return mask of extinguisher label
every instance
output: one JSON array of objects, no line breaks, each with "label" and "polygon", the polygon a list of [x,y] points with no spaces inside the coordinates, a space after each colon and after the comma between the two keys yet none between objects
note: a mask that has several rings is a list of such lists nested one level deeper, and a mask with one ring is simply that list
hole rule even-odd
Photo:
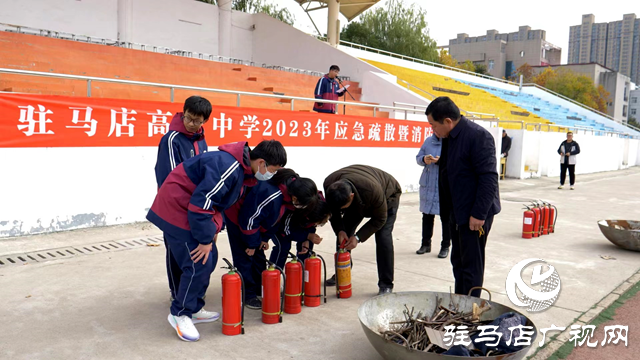
[{"label": "extinguisher label", "polygon": [[524,218],[524,224],[529,225],[531,225],[532,224],[532,220],[534,219],[530,218]]},{"label": "extinguisher label", "polygon": [[304,282],[309,282],[309,273],[306,269],[304,272]]}]

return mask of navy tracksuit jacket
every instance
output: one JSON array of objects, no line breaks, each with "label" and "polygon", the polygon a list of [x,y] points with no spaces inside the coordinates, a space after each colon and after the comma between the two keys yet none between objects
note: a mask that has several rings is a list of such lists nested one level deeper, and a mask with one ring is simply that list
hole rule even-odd
[{"label": "navy tracksuit jacket", "polygon": [[[297,254],[301,252],[303,243],[307,240],[309,234],[316,233],[316,228],[315,224],[307,224],[303,226],[292,221],[294,212],[290,211],[287,211],[279,223],[277,230],[274,234],[273,239],[275,244],[270,255],[270,261],[274,263],[278,266],[284,269],[288,254],[291,250],[292,242],[297,242],[296,246]],[[309,257],[308,252],[304,254],[297,257],[302,261]],[[314,243],[309,240],[309,251],[313,250]]]},{"label": "navy tracksuit jacket", "polygon": [[[296,208],[292,204],[291,197],[288,193],[285,185],[276,186],[267,181],[261,181],[256,185],[246,192],[242,199],[229,209],[225,211],[225,221],[234,263],[244,278],[246,291],[245,300],[252,299],[261,294],[261,273],[266,267],[264,251],[258,249],[262,241],[267,242],[273,236],[277,225],[287,209],[292,211]],[[254,255],[249,257],[246,253],[246,249],[256,249]]]},{"label": "navy tracksuit jacket", "polygon": [[186,130],[182,119],[183,113],[181,112],[175,114],[171,122],[168,133],[163,136],[160,142],[158,150],[157,161],[155,168],[156,179],[159,189],[171,171],[184,161],[195,156],[208,151],[208,147],[206,143],[203,128],[197,133],[191,133]]}]

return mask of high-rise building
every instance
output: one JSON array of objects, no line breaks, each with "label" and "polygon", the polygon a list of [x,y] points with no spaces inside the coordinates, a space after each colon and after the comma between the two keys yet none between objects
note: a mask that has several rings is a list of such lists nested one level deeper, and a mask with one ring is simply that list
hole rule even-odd
[{"label": "high-rise building", "polygon": [[598,63],[630,77],[633,82],[640,83],[640,19],[634,14],[627,14],[623,16],[623,20],[606,23],[595,23],[595,16],[592,14],[582,15],[582,24],[570,27],[568,63],[573,64]]},{"label": "high-rise building", "polygon": [[628,116],[630,120],[632,118],[637,121],[640,122],[640,89],[637,89],[630,92],[629,111],[629,112]]},{"label": "high-rise building", "polygon": [[475,64],[483,64],[487,67],[487,71],[491,76],[508,78],[515,74],[517,69],[526,63],[532,66],[549,65],[556,65],[561,63],[561,48],[546,41],[546,30],[533,30],[528,26],[520,26],[518,32],[500,34],[497,30],[488,30],[485,36],[471,37],[464,33],[458,34],[456,39],[451,39],[448,46],[451,56],[459,62],[471,61]]}]

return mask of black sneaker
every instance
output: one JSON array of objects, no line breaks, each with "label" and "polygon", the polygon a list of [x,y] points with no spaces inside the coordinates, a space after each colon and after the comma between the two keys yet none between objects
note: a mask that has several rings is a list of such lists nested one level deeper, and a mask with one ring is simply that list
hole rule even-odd
[{"label": "black sneaker", "polygon": [[336,286],[336,275],[334,274],[333,276],[325,281],[325,285],[328,286]]},{"label": "black sneaker", "polygon": [[253,310],[261,310],[262,308],[262,301],[256,297],[251,299],[250,299],[245,302],[245,307],[246,307]]}]

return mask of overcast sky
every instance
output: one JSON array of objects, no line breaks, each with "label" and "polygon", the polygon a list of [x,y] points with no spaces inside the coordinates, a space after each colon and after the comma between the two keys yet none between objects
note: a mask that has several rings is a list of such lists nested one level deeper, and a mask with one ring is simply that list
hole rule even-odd
[{"label": "overcast sky", "polygon": [[[414,3],[427,10],[427,19],[430,36],[435,39],[438,45],[447,45],[449,40],[455,38],[458,33],[466,33],[470,36],[478,36],[486,34],[486,30],[495,29],[502,33],[516,32],[521,25],[528,25],[534,30],[541,29],[546,31],[546,40],[562,48],[562,63],[567,63],[569,28],[574,25],[580,25],[582,14],[594,14],[597,22],[608,22],[622,20],[623,14],[634,13],[640,17],[640,0],[620,0],[598,1],[587,0],[579,1],[558,0],[518,1],[495,0],[490,2],[462,0],[450,1],[405,0],[406,3]],[[315,33],[314,27],[306,14],[294,0],[271,0],[281,6],[286,6],[294,15],[296,19],[295,27],[307,32]],[[320,31],[326,32],[327,10],[312,11],[312,16]],[[346,25],[346,18],[341,17],[341,25]],[[375,6],[384,6],[384,0]]]}]

